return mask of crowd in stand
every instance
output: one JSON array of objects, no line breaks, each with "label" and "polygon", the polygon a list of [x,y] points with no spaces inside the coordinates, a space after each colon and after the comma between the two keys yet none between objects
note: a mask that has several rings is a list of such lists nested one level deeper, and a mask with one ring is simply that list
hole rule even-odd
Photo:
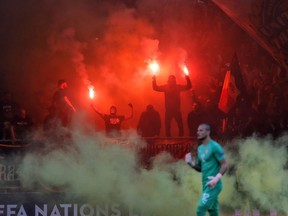
[{"label": "crowd in stand", "polygon": [[[247,92],[245,96],[238,97],[237,101],[232,110],[228,113],[223,113],[218,107],[218,103],[222,88],[223,79],[211,77],[212,82],[209,83],[209,94],[205,97],[192,90],[192,102],[191,110],[188,114],[186,120],[189,130],[189,136],[194,136],[198,125],[203,122],[208,122],[212,127],[212,134],[217,137],[218,136],[229,138],[250,136],[254,134],[261,136],[271,135],[277,137],[288,130],[288,95],[286,87],[287,78],[285,73],[277,64],[272,61],[263,61],[263,68],[256,67],[256,65],[246,64],[242,65],[242,74],[244,79]],[[26,109],[13,101],[11,93],[5,92],[2,97],[0,105],[1,109],[0,117],[1,123],[1,140],[9,140],[27,142],[27,136],[33,129],[33,121]],[[136,130],[144,137],[155,137],[160,136],[161,122],[159,112],[154,109],[153,105],[149,104],[144,112],[140,115]],[[55,127],[57,118],[57,109],[51,105],[48,115],[45,118],[43,124],[43,131],[48,133],[51,128]],[[223,73],[224,66],[219,68],[219,73]]]},{"label": "crowd in stand", "polygon": [[[206,82],[205,91],[200,90],[195,87],[192,79],[192,105],[187,116],[183,116],[182,123],[187,125],[189,130],[189,136],[194,136],[196,129],[200,123],[207,122],[212,126],[212,135],[229,138],[250,136],[254,133],[260,136],[264,136],[270,134],[274,137],[278,137],[283,133],[288,130],[288,81],[287,72],[277,64],[270,55],[266,52],[253,40],[215,6],[207,1],[198,1],[202,4],[196,4],[192,15],[196,17],[189,22],[189,28],[194,29],[193,34],[189,39],[188,50],[193,50],[189,57],[201,67],[201,73],[209,76],[210,81]],[[0,140],[23,140],[26,136],[33,128],[34,124],[27,110],[13,101],[11,93],[5,92],[2,96],[0,103]],[[222,112],[218,107],[219,100],[227,67],[227,60],[231,54],[236,51],[238,55],[246,90],[245,95],[240,94],[234,107],[227,113]],[[136,128],[140,135],[147,137],[160,136],[160,132],[161,126],[167,125],[162,123],[158,112],[154,109],[153,104],[149,104],[144,112],[139,117]],[[56,103],[50,107],[43,123],[43,129],[48,135],[55,125],[60,111],[55,108]],[[62,122],[67,125],[67,118],[63,118]],[[183,136],[182,128],[179,132],[179,136]],[[168,36],[165,34],[162,39],[159,35],[161,41]],[[169,130],[167,130],[165,135],[169,134]],[[57,104],[62,106],[61,101]],[[187,41],[183,40],[186,46]],[[56,102],[59,100],[55,97]],[[100,116],[107,116],[102,114]]]},{"label": "crowd in stand", "polygon": [[[218,73],[211,77],[211,82],[207,82],[209,90],[207,95],[202,95],[192,88],[192,95],[191,99],[193,102],[189,113],[184,118],[183,124],[187,124],[189,131],[189,136],[194,136],[199,124],[203,122],[209,123],[212,127],[212,135],[224,138],[245,137],[255,134],[259,136],[265,136],[270,134],[274,137],[278,137],[288,129],[288,101],[287,80],[286,73],[272,60],[263,59],[260,67],[248,61],[252,56],[242,56],[242,61],[241,68],[246,90],[246,95],[240,94],[233,108],[227,113],[222,112],[218,107],[219,100],[223,83],[223,74],[227,69],[227,65],[220,66]],[[7,140],[27,142],[27,136],[33,129],[33,121],[26,109],[13,101],[12,96],[10,92],[5,92],[2,97],[0,103],[0,121],[1,125],[0,136],[0,140]],[[159,113],[150,103],[140,116],[136,128],[139,134],[144,137],[159,137],[162,124]],[[63,126],[67,126],[67,116],[62,120],[63,106],[72,107],[66,100],[57,98],[59,88],[53,97],[54,103],[50,108],[43,122],[43,130],[48,136],[51,131],[56,125],[57,119],[63,122]],[[109,118],[115,119],[117,116],[110,113]],[[60,97],[66,98],[65,93],[61,93]],[[64,83],[62,79],[59,87]],[[121,129],[120,124],[117,128]],[[130,105],[133,112],[133,107]],[[75,111],[75,108],[70,111]],[[178,136],[183,136],[183,133]]]},{"label": "crowd in stand", "polygon": [[188,124],[191,129],[189,134],[193,133],[199,121],[210,122],[214,131],[214,135],[220,135],[228,138],[237,137],[246,137],[255,134],[259,136],[265,136],[269,134],[276,138],[288,130],[288,112],[287,75],[285,70],[280,68],[277,63],[269,58],[263,58],[261,62],[256,64],[250,59],[259,59],[259,56],[251,56],[257,53],[252,51],[248,54],[241,57],[241,61],[242,76],[244,80],[245,88],[245,94],[240,93],[234,106],[228,113],[223,113],[218,109],[218,105],[223,83],[223,69],[225,72],[225,66],[220,67],[219,73],[215,76],[211,77],[212,81],[209,86],[210,90],[209,96],[204,98],[200,95],[194,94],[194,103],[191,111],[188,116]]},{"label": "crowd in stand", "polygon": [[0,136],[2,140],[13,140],[11,141],[16,142],[18,141],[23,143],[28,141],[28,137],[33,128],[33,123],[32,119],[25,108],[20,106],[16,103],[14,102],[12,98],[12,94],[9,92],[5,92],[1,101],[0,102],[1,109],[0,116],[0,121],[1,125]]},{"label": "crowd in stand", "polygon": [[[268,53],[265,53],[261,47],[257,45],[255,41],[246,40],[237,52],[242,71],[241,71],[245,86],[246,95],[240,94],[234,107],[227,113],[222,112],[218,107],[219,100],[228,63],[223,61],[224,58],[215,50],[205,54],[205,59],[215,66],[205,68],[205,74],[209,74],[210,79],[205,87],[209,91],[203,92],[199,90],[192,85],[192,105],[187,116],[183,116],[183,124],[187,124],[189,131],[189,136],[194,136],[196,129],[200,123],[207,122],[212,126],[212,135],[227,138],[252,136],[254,133],[260,136],[272,135],[273,137],[277,137],[288,130],[288,79],[286,71],[277,64]],[[26,109],[13,101],[11,93],[7,91],[3,93],[0,103],[0,140],[25,140],[26,136],[34,127],[33,121]],[[136,128],[140,135],[147,137],[154,137],[160,136],[160,129],[163,124],[160,118],[159,112],[150,104],[144,112],[139,117]],[[54,108],[64,103],[55,94],[53,106],[49,107],[48,112],[43,123],[43,130],[49,134],[54,126],[60,111]],[[76,112],[74,107],[68,104],[72,112]],[[66,84],[61,80],[59,87]],[[179,136],[183,136],[183,132],[179,131]],[[203,59],[204,51],[199,58]],[[63,120],[67,121],[66,116]],[[217,55],[217,61],[214,59]]]}]

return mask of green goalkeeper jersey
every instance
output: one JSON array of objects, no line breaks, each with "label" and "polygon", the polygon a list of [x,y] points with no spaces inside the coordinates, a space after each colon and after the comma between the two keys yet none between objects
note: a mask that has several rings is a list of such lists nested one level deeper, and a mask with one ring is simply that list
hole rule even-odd
[{"label": "green goalkeeper jersey", "polygon": [[[207,145],[205,145],[201,144],[198,148],[198,150],[197,155],[198,153],[197,161],[196,163],[201,166],[202,177],[203,187],[206,185],[209,180],[208,176],[216,176],[219,172],[221,168],[221,166],[220,161],[224,159],[225,157],[223,149],[220,144],[212,140],[210,140]],[[221,185],[221,180],[219,182]]]}]

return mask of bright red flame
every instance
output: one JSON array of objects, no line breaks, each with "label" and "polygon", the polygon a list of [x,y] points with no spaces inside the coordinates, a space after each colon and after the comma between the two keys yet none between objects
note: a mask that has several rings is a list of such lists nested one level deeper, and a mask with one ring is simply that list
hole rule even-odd
[{"label": "bright red flame", "polygon": [[95,96],[95,92],[94,87],[95,86],[91,85],[89,87],[88,85],[89,95],[90,99],[93,99]]},{"label": "bright red flame", "polygon": [[182,70],[184,71],[182,72],[186,73],[184,74],[188,76],[189,74],[188,67],[187,69],[186,65],[184,65]]},{"label": "bright red flame", "polygon": [[155,74],[159,71],[160,67],[158,63],[154,60],[154,62],[153,60],[150,64],[149,62],[149,66],[148,66],[152,73],[152,75],[157,75]]}]

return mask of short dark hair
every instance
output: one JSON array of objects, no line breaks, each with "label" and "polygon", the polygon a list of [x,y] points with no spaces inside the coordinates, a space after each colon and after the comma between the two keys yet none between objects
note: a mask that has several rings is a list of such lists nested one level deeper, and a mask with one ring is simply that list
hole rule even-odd
[{"label": "short dark hair", "polygon": [[61,85],[66,82],[64,79],[59,79],[58,82],[58,86],[62,86]]},{"label": "short dark hair", "polygon": [[113,105],[109,108],[111,109],[115,109],[117,112],[117,110],[116,106]]},{"label": "short dark hair", "polygon": [[153,105],[149,104],[148,106],[147,104],[146,110],[149,111],[150,111],[154,109]]},{"label": "short dark hair", "polygon": [[207,123],[203,123],[199,125],[203,125],[207,131],[211,131],[211,126]]}]

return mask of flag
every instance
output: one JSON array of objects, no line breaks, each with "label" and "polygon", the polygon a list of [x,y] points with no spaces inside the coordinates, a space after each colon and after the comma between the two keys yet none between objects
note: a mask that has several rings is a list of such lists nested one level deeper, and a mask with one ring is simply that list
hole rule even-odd
[{"label": "flag", "polygon": [[219,102],[218,104],[218,108],[225,113],[229,113],[229,112],[233,107],[235,104],[239,95],[245,95],[246,93],[245,87],[242,76],[241,70],[236,52],[233,56],[232,61],[230,67],[226,72],[222,89]]},{"label": "flag", "polygon": [[244,82],[240,65],[238,58],[237,53],[234,53],[231,63],[230,70],[231,68],[231,73],[234,77],[235,81],[235,84],[239,91],[240,91],[240,95],[244,97],[246,96],[246,88]]},{"label": "flag", "polygon": [[225,113],[228,113],[234,105],[236,102],[239,92],[238,88],[237,88],[235,83],[235,79],[232,74],[231,76],[231,71],[229,70],[227,70],[225,77],[224,82],[221,93],[220,99],[218,104],[218,108]]}]

